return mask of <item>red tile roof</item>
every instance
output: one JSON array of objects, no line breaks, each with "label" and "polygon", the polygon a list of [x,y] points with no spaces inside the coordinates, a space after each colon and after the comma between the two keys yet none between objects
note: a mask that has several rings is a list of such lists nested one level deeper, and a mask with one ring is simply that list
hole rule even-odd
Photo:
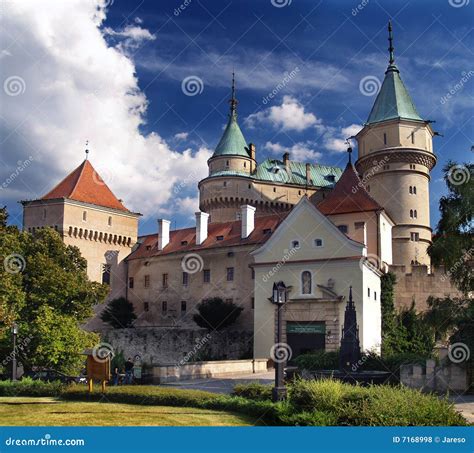
[{"label": "red tile roof", "polygon": [[[141,237],[143,241],[138,248],[127,257],[127,260],[172,254],[172,253],[198,251],[208,249],[220,247],[227,247],[256,244],[263,244],[268,239],[278,226],[287,216],[288,212],[265,216],[255,218],[255,228],[248,238],[244,239],[241,238],[241,221],[237,221],[218,223],[212,223],[208,225],[208,236],[202,245],[196,245],[196,229],[194,227],[170,231],[170,243],[161,251],[157,250],[158,235],[157,233]],[[217,240],[217,236],[223,236],[222,240]]]},{"label": "red tile roof", "polygon": [[79,167],[74,170],[55,187],[52,190],[42,197],[43,200],[64,198],[129,212],[127,208],[115,196],[88,160],[84,160]]},{"label": "red tile roof", "polygon": [[364,187],[352,163],[348,163],[342,175],[331,192],[321,201],[317,204],[317,208],[325,215],[358,212],[379,210],[383,209],[370,195]]}]

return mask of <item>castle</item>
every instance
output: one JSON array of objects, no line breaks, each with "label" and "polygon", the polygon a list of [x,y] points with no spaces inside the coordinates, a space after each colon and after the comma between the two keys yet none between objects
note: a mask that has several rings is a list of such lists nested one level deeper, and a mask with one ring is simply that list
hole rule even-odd
[{"label": "castle", "polygon": [[[228,123],[208,163],[209,175],[199,182],[199,206],[194,227],[170,231],[170,220],[158,219],[158,233],[137,237],[139,213],[130,212],[101,179],[87,159],[45,196],[38,200],[24,201],[24,229],[31,232],[44,227],[54,227],[68,244],[78,246],[88,263],[89,278],[111,285],[110,298],[123,296],[133,303],[137,317],[135,327],[162,328],[196,328],[192,316],[198,303],[211,297],[220,297],[243,307],[235,328],[254,332],[254,358],[269,357],[274,340],[274,306],[268,301],[274,282],[283,281],[290,290],[285,310],[284,337],[295,353],[316,349],[335,350],[339,343],[345,300],[352,286],[363,349],[380,350],[381,336],[380,276],[389,270],[395,272],[398,280],[395,297],[398,305],[409,305],[413,299],[422,310],[428,295],[441,296],[457,293],[448,280],[432,270],[427,250],[432,240],[429,207],[430,172],[436,163],[432,140],[435,134],[429,121],[422,119],[401,79],[395,60],[391,30],[389,25],[389,62],[382,85],[366,123],[357,136],[358,158],[353,165],[350,148],[345,169],[313,163],[294,162],[286,152],[280,159],[268,159],[258,164],[256,146],[246,141],[238,123],[235,84],[233,79]],[[101,328],[99,319],[93,319],[90,328]]]}]

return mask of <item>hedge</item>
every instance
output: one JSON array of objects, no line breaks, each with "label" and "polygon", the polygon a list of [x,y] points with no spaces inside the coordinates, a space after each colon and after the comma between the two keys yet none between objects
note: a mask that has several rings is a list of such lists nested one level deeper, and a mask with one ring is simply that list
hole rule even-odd
[{"label": "hedge", "polygon": [[65,387],[60,381],[46,382],[29,378],[24,378],[18,381],[12,381],[8,380],[4,381],[0,381],[0,396],[30,396],[34,397],[45,396],[59,396]]}]

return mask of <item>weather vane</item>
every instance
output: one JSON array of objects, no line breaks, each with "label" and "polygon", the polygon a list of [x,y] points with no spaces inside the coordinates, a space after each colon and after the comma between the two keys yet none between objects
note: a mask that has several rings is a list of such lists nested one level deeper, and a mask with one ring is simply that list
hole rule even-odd
[{"label": "weather vane", "polygon": [[88,146],[89,142],[90,141],[86,140],[86,147],[85,151],[86,157],[86,161],[88,158],[89,151]]}]

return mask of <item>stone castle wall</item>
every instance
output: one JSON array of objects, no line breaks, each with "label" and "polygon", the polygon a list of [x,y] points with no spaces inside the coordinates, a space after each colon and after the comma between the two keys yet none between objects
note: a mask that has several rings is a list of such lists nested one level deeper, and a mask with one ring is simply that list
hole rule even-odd
[{"label": "stone castle wall", "polygon": [[251,358],[253,347],[253,331],[228,331],[208,333],[205,329],[185,329],[152,327],[146,328],[112,329],[103,331],[101,336],[103,342],[107,342],[112,346],[115,353],[122,352],[125,358],[139,356],[141,362],[153,365],[163,365],[167,364],[178,365],[204,360],[236,360],[246,358]]},{"label": "stone castle wall", "polygon": [[449,277],[442,269],[436,268],[429,272],[428,266],[422,265],[413,265],[407,270],[406,266],[392,265],[389,270],[397,276],[397,282],[394,288],[395,300],[395,304],[397,308],[410,307],[414,299],[417,311],[423,311],[427,309],[427,300],[429,296],[443,298],[447,296],[454,298],[463,296],[451,283]]}]

